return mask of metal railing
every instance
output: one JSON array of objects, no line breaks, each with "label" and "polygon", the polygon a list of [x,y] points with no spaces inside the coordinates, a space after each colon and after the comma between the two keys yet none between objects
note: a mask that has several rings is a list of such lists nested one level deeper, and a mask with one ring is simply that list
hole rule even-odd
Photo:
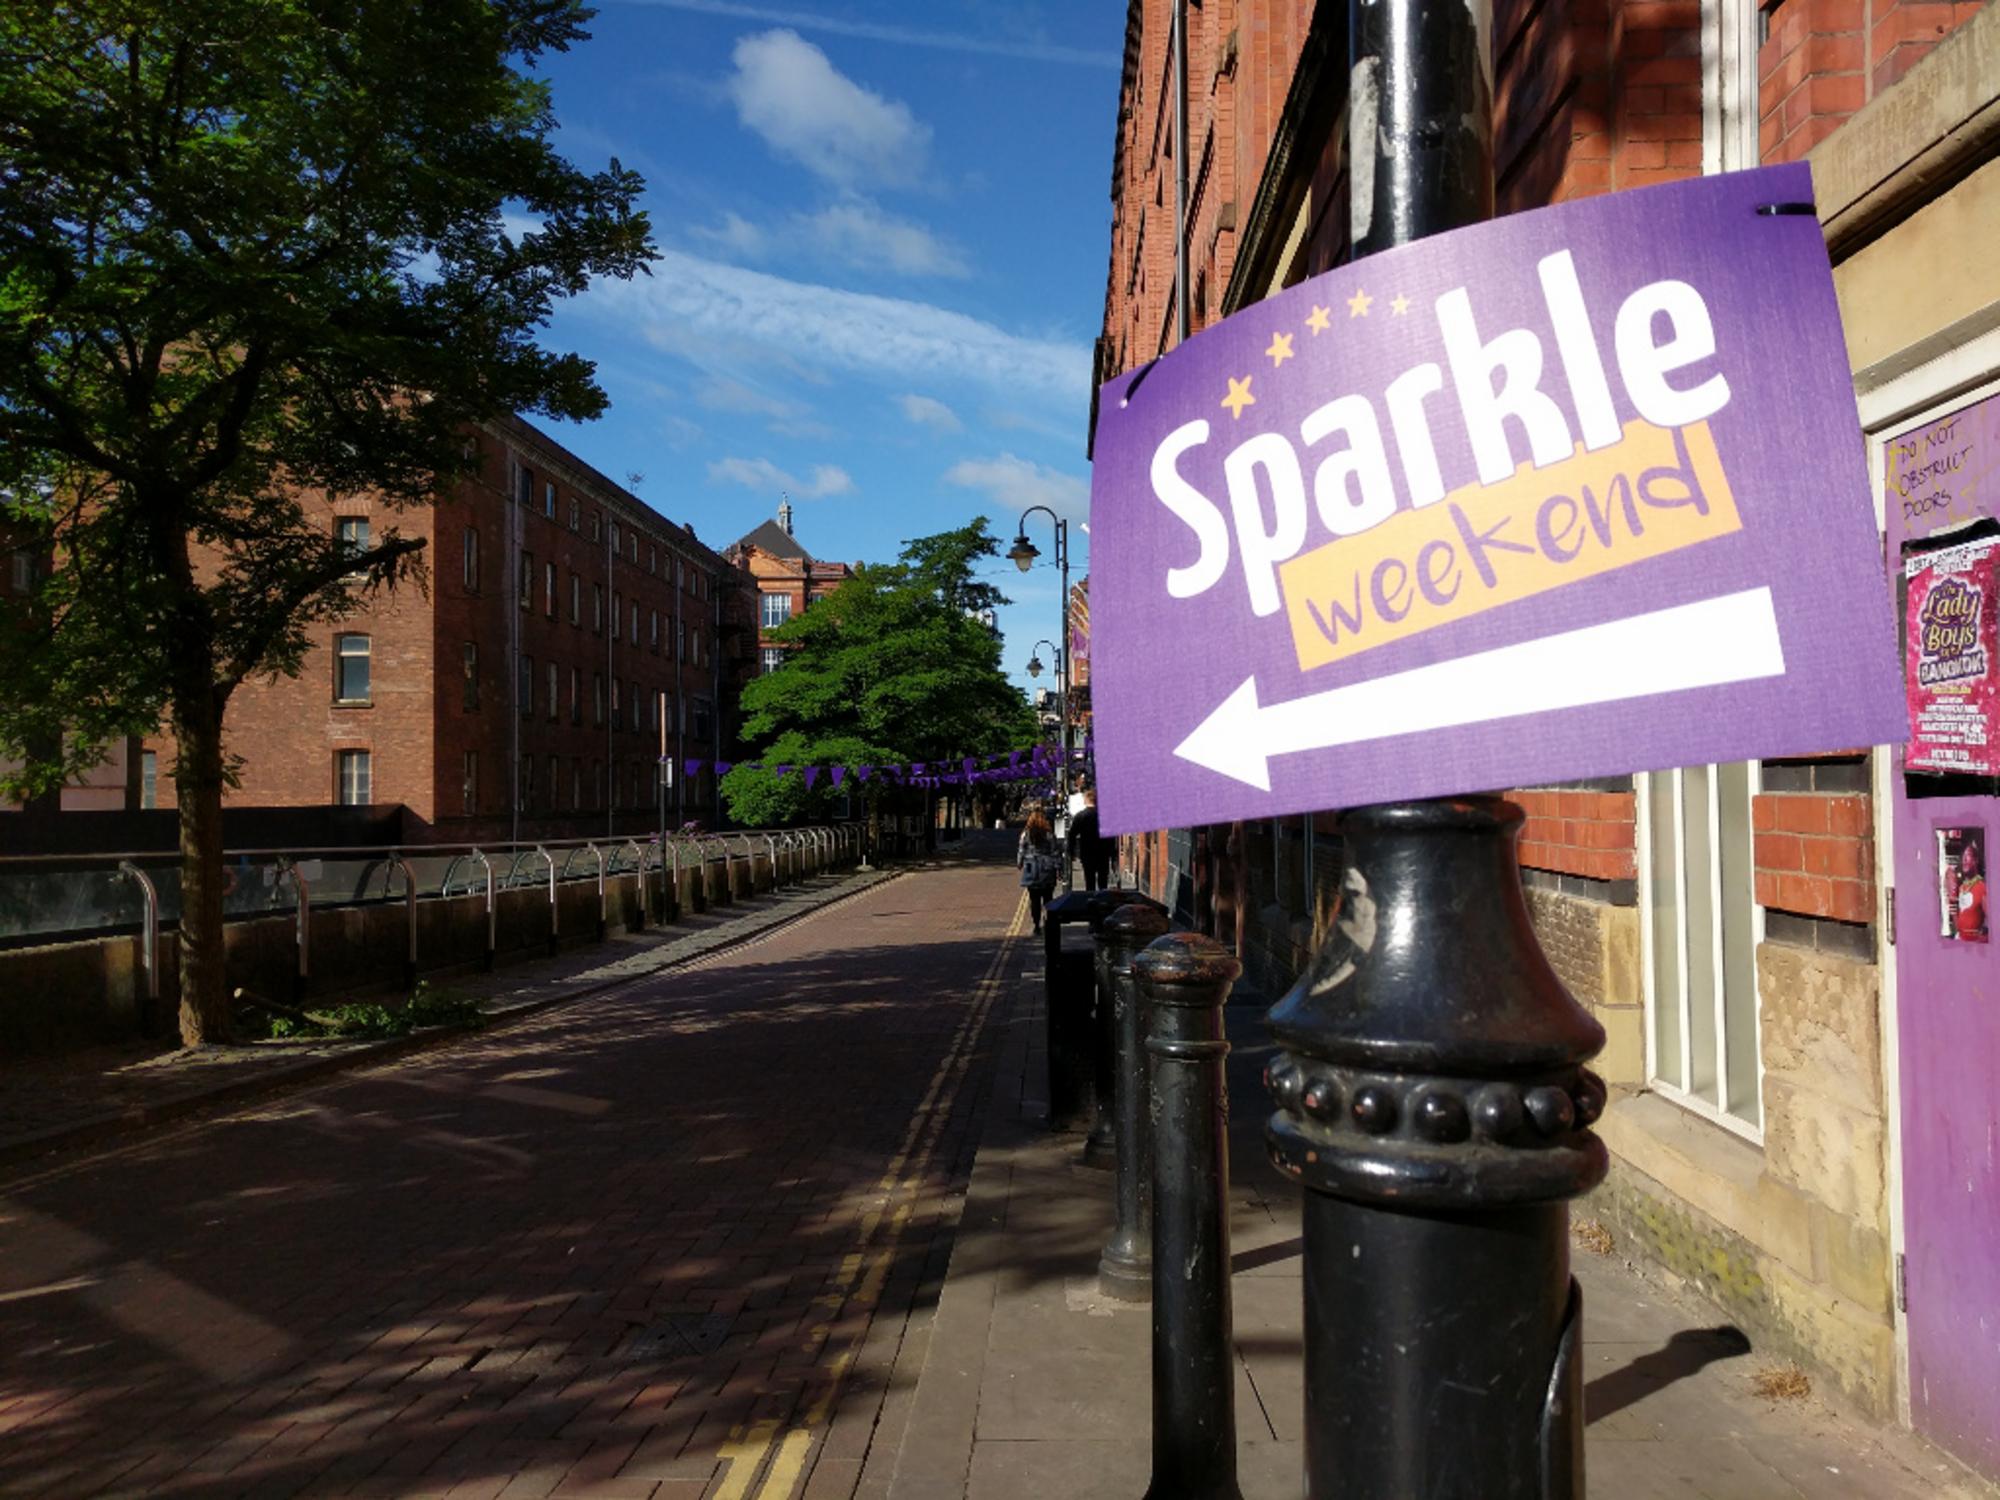
[{"label": "metal railing", "polygon": [[[710,871],[720,865],[719,900],[732,900],[739,891],[755,893],[759,856],[768,864],[770,889],[796,883],[859,853],[863,841],[858,824],[839,824],[799,829],[672,833],[665,836],[460,844],[225,850],[224,921],[290,916],[294,926],[297,984],[303,992],[310,976],[312,912],[402,901],[406,912],[405,979],[412,982],[419,968],[419,905],[484,895],[486,963],[498,949],[500,895],[530,887],[547,891],[550,947],[558,942],[561,888],[595,882],[599,936],[609,928],[614,881],[632,881],[641,924],[670,918],[691,881],[697,903],[707,903]],[[177,850],[79,855],[0,855],[0,949],[99,938],[130,932],[139,936],[146,1005],[157,1006],[160,989],[160,933],[179,921],[179,856]]]}]

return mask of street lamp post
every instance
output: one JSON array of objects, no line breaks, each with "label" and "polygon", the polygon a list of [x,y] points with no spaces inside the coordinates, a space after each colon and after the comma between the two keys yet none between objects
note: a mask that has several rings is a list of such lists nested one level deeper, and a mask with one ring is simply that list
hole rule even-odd
[{"label": "street lamp post", "polygon": [[1061,815],[1066,821],[1069,815],[1070,764],[1072,743],[1069,644],[1069,550],[1067,522],[1047,506],[1036,505],[1022,513],[1015,540],[1007,555],[1024,574],[1033,566],[1040,553],[1026,535],[1026,520],[1037,511],[1046,514],[1053,524],[1056,560],[1060,575],[1060,629],[1055,643],[1061,716],[1061,738],[1062,756],[1058,782]]}]

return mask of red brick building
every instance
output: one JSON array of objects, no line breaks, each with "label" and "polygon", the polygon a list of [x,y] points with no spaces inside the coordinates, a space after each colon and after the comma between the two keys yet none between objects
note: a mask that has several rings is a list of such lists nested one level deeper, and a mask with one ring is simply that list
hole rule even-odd
[{"label": "red brick building", "polygon": [[[658,758],[715,760],[733,735],[736,694],[750,661],[746,574],[528,423],[514,418],[479,432],[477,470],[431,508],[392,512],[363,495],[322,502],[328,526],[364,545],[390,528],[427,539],[428,584],[381,596],[364,611],[320,630],[298,678],[246,683],[232,697],[225,723],[226,751],[240,760],[240,784],[226,792],[227,805],[400,804],[441,842],[554,837],[655,830],[661,819],[718,821],[712,773],[677,777],[662,809]],[[171,742],[148,738],[142,751],[143,783],[172,805]]]},{"label": "red brick building", "polygon": [[794,536],[792,508],[788,500],[782,500],[775,521],[766,521],[724,550],[724,558],[732,565],[746,571],[753,582],[758,649],[757,672],[769,672],[781,662],[785,647],[771,639],[771,632],[805,610],[812,601],[832,591],[853,573],[852,564],[816,560]]},{"label": "red brick building", "polygon": [[[1600,1064],[1616,1100],[1600,1126],[1615,1165],[1587,1208],[1622,1242],[1710,1293],[1761,1347],[1806,1360],[1842,1398],[1904,1418],[1971,1461],[2000,1472],[2000,1427],[1991,1422],[1991,1341],[1920,1311],[1918,1266],[1944,1304],[1982,1274],[1946,1195],[1927,1197],[1927,1162],[1903,1142],[1990,1139],[1996,1124],[1993,1083],[1942,1090],[1921,1069],[1955,1050],[2000,1058],[2000,1024],[1975,1004],[1981,983],[1917,967],[1909,917],[1898,948],[1889,880],[1893,817],[1916,823],[1894,748],[1830,750],[1818,758],[1696,767],[1511,792],[1528,814],[1520,851],[1530,908],[1555,968],[1608,1031]],[[1810,158],[1879,499],[1903,494],[1895,457],[1981,400],[2000,397],[2000,7],[1901,0],[1572,0],[1496,0],[1492,22],[1497,202],[1502,213],[1699,174]],[[1131,0],[1113,154],[1110,260],[1097,364],[1100,382],[1161,355],[1176,342],[1176,238],[1184,247],[1191,332],[1343,262],[1347,244],[1345,117],[1347,4],[1304,0],[1214,0],[1185,5],[1187,141],[1176,141],[1170,0]],[[1267,993],[1288,987],[1327,924],[1340,892],[1340,817],[1332,810],[1304,818],[1157,832],[1131,842],[1142,882],[1235,948]],[[1937,892],[1916,879],[1901,894],[1935,928]],[[1185,171],[1185,218],[1176,219],[1176,176]],[[1896,855],[1922,870],[1923,846]],[[2000,1327],[2000,1299],[1978,1313]]]}]

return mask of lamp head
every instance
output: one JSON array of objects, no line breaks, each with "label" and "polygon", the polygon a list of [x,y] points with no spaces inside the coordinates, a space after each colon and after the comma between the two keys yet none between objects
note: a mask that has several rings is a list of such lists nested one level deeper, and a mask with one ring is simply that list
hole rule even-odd
[{"label": "lamp head", "polygon": [[1015,562],[1020,571],[1027,572],[1039,555],[1039,551],[1023,533],[1017,536],[1007,555],[1009,559]]},{"label": "lamp head", "polygon": [[1038,678],[1044,669],[1044,665],[1041,660],[1038,651],[1032,655],[1026,669],[1032,678]]}]

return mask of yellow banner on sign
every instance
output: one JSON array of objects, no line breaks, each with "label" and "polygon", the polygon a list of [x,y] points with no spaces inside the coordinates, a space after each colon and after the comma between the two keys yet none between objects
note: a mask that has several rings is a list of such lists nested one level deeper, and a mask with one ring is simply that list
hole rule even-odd
[{"label": "yellow banner on sign", "polygon": [[1509,479],[1490,486],[1468,485],[1421,509],[1407,510],[1360,536],[1339,539],[1292,559],[1278,569],[1283,599],[1301,669],[1311,669],[1538,594],[1736,532],[1742,525],[1707,423],[1667,430],[1634,420],[1618,443],[1537,469],[1524,463]]}]

